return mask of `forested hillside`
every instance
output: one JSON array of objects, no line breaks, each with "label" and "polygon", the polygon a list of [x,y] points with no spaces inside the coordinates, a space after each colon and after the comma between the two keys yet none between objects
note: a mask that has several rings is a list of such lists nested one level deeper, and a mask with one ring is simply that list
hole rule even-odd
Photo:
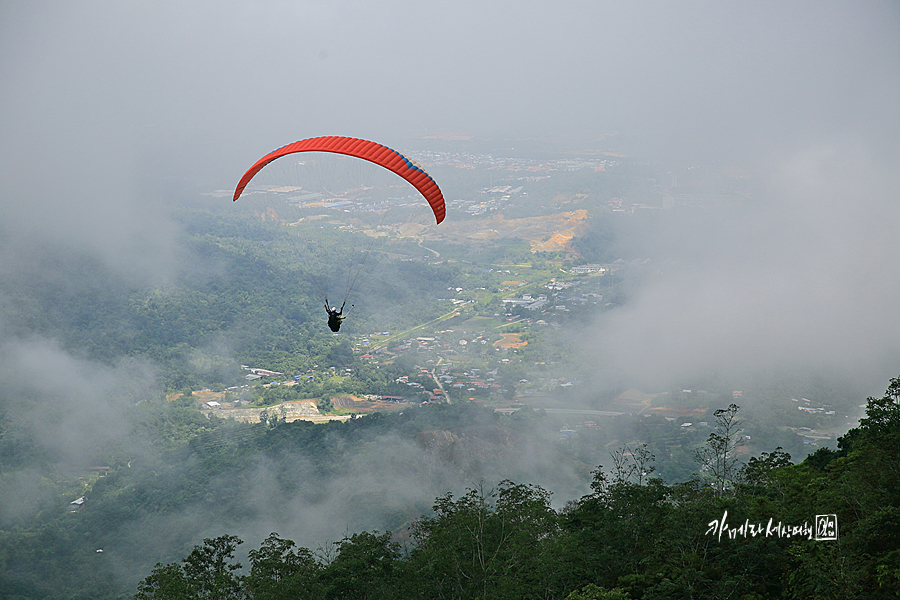
[{"label": "forested hillside", "polygon": [[[129,435],[116,443],[101,438],[89,446],[96,469],[70,463],[64,449],[57,454],[38,453],[43,448],[27,441],[41,431],[24,429],[13,413],[3,413],[4,438],[0,453],[4,458],[4,483],[29,492],[26,503],[4,506],[0,590],[5,597],[62,598],[78,593],[94,598],[119,598],[159,561],[173,561],[200,539],[230,531],[261,540],[275,523],[280,530],[302,536],[304,543],[323,547],[346,532],[373,529],[405,532],[437,496],[451,489],[460,492],[478,480],[497,482],[505,477],[540,478],[552,487],[579,493],[591,467],[571,459],[558,443],[555,430],[542,424],[538,416],[505,417],[475,405],[409,407],[399,412],[316,425],[305,421],[244,424],[203,416],[187,400],[143,402],[127,414]],[[24,488],[23,478],[39,474],[32,488]],[[68,504],[81,497],[82,504]]]},{"label": "forested hillside", "polygon": [[140,584],[137,599],[214,597],[219,598],[546,598],[551,599],[768,598],[867,599],[896,598],[900,583],[900,487],[897,448],[900,443],[900,379],[894,379],[884,398],[869,400],[865,420],[840,440],[838,451],[822,449],[797,466],[779,448],[747,461],[725,486],[706,486],[700,476],[680,485],[664,486],[637,452],[623,459],[612,478],[595,470],[591,493],[554,511],[548,494],[542,487],[505,481],[495,488],[476,487],[463,494],[437,497],[430,513],[414,521],[406,542],[377,531],[349,534],[328,550],[302,548],[274,532],[249,553],[244,571],[234,555],[242,540],[229,534],[205,540],[181,561],[157,566]]},{"label": "forested hillside", "polygon": [[[310,249],[300,246],[285,227],[241,212],[216,200],[197,200],[177,214],[184,231],[179,245],[179,271],[164,281],[135,281],[114,272],[91,257],[50,248],[29,258],[31,263],[21,268],[11,264],[0,276],[7,295],[5,308],[10,314],[10,335],[42,336],[59,341],[77,355],[111,364],[125,356],[148,359],[161,369],[164,386],[171,391],[230,386],[240,381],[239,364],[264,364],[279,370],[303,370],[326,359],[339,343],[324,326],[325,315],[314,274],[307,271],[311,259],[297,260],[297,254]],[[458,271],[451,266],[429,265],[414,261],[379,261],[375,275],[366,278],[365,298],[346,325],[347,332],[370,330],[372,317],[382,329],[429,320],[442,308],[431,300],[455,281]],[[422,250],[399,241],[389,248],[399,256],[421,256]],[[330,249],[329,264],[360,259],[343,255],[340,246]],[[405,308],[401,313],[391,309],[399,303]]]},{"label": "forested hillside", "polygon": [[[701,598],[742,597],[891,598],[900,579],[897,514],[900,509],[896,449],[900,439],[900,381],[896,379],[883,398],[869,400],[865,419],[840,439],[837,450],[821,449],[796,466],[780,448],[738,462],[731,453],[735,430],[740,408],[718,411],[718,424],[698,451],[695,475],[684,483],[668,484],[656,477],[655,458],[645,445],[595,454],[598,463],[583,463],[537,412],[504,416],[471,404],[428,406],[318,426],[306,422],[241,424],[204,417],[176,402],[143,403],[135,408],[129,445],[97,447],[107,470],[83,470],[80,479],[60,470],[60,457],[34,454],[24,439],[5,439],[2,451],[8,484],[30,472],[44,472],[37,501],[4,511],[0,592],[7,598],[127,598],[138,588],[138,598],[373,598],[377,597],[518,598]],[[816,515],[836,515],[838,540],[816,540]],[[6,412],[2,420],[7,431],[15,416]],[[60,508],[80,496],[82,503]]]}]

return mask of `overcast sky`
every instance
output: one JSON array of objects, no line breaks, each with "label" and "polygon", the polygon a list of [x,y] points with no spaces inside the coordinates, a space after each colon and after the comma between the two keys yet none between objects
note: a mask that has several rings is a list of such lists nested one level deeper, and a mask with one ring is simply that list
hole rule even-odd
[{"label": "overcast sky", "polygon": [[[900,10],[896,2],[482,2],[392,2],[94,2],[86,4],[5,1],[1,8],[4,152],[36,154],[55,142],[69,150],[141,160],[134,170],[164,167],[167,176],[178,168],[159,154],[229,173],[269,149],[299,137],[340,134],[397,141],[425,131],[452,131],[481,136],[595,136],[615,130],[642,136],[674,153],[710,155],[753,152],[803,137],[866,130],[898,134],[898,70]],[[160,163],[146,165],[148,154]]]},{"label": "overcast sky", "polygon": [[[684,369],[687,355],[720,360],[731,343],[753,351],[739,356],[765,363],[776,338],[784,343],[778,359],[807,350],[820,360],[846,364],[850,346],[855,363],[887,362],[895,374],[898,330],[898,139],[900,128],[900,5],[896,2],[608,2],[364,1],[206,2],[41,2],[5,0],[0,6],[0,156],[4,190],[0,199],[0,258],[7,263],[27,261],[28,248],[49,243],[95,253],[110,266],[137,277],[164,276],[173,259],[176,228],[167,217],[166,199],[233,185],[244,169],[263,153],[298,138],[333,134],[372,138],[396,147],[423,133],[454,132],[480,137],[568,139],[575,149],[612,131],[628,134],[635,155],[680,164],[711,162],[749,166],[766,196],[740,223],[717,224],[684,241],[693,250],[692,279],[664,280],[637,297],[627,313],[597,325],[596,337],[634,365],[637,356],[680,356],[670,367]],[[692,337],[706,341],[685,353],[680,344]]]}]

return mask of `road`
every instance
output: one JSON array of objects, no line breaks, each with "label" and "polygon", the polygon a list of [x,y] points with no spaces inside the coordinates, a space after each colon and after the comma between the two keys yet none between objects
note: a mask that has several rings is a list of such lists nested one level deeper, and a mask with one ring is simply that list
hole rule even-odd
[{"label": "road", "polygon": [[459,309],[455,308],[449,312],[432,320],[391,336],[378,345],[373,348],[373,350],[379,350],[385,348],[390,343],[399,340],[420,329],[425,327],[453,317],[459,314]]}]

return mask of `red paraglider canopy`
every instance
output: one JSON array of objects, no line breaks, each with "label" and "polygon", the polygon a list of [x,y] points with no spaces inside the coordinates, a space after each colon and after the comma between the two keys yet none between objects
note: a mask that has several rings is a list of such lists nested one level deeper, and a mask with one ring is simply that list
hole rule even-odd
[{"label": "red paraglider canopy", "polygon": [[286,145],[262,157],[243,175],[235,190],[233,200],[237,200],[253,177],[269,163],[288,154],[303,152],[329,152],[342,154],[366,160],[381,166],[401,176],[415,187],[424,197],[432,208],[437,223],[443,222],[446,213],[443,195],[437,184],[423,169],[401,154],[383,145],[365,140],[346,137],[328,136],[305,139]]}]

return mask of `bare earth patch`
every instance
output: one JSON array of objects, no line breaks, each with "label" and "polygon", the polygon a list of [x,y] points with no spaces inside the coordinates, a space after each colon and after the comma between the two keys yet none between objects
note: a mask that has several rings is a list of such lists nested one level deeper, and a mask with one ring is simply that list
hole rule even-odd
[{"label": "bare earth patch", "polygon": [[583,234],[589,214],[585,208],[546,216],[529,217],[516,219],[507,219],[502,215],[493,215],[486,218],[443,223],[429,232],[430,237],[464,244],[466,240],[480,240],[515,237],[528,241],[531,245],[532,252],[564,250],[573,237]]},{"label": "bare earth patch", "polygon": [[501,335],[501,339],[494,342],[493,346],[506,349],[511,348],[520,348],[526,346],[529,342],[521,340],[520,334],[516,333],[505,333]]}]

